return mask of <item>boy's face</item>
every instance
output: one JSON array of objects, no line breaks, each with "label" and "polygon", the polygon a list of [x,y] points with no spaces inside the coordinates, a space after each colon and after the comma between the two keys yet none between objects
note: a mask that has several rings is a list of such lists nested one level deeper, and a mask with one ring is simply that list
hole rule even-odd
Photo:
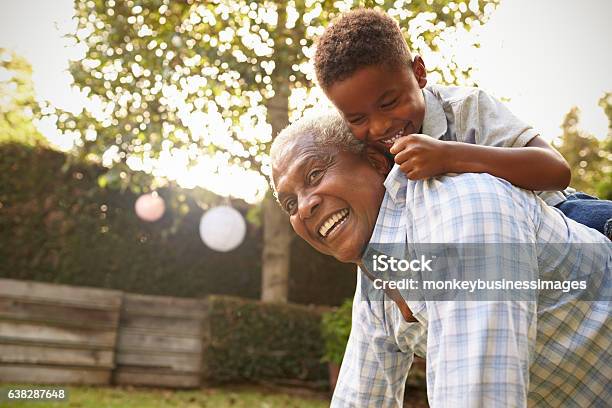
[{"label": "boy's face", "polygon": [[404,68],[391,68],[375,65],[362,68],[346,79],[335,83],[325,90],[327,95],[342,114],[355,137],[378,149],[388,152],[395,140],[402,136],[420,132],[425,114],[425,103],[421,89],[426,85],[426,72],[422,59],[416,56],[412,64],[412,69]]}]

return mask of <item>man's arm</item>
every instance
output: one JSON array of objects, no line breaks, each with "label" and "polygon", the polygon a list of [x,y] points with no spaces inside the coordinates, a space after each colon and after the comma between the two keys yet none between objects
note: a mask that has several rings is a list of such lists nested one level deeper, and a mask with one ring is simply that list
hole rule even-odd
[{"label": "man's arm", "polygon": [[[401,349],[396,342],[394,337],[389,331],[389,327],[374,314],[372,309],[376,309],[377,313],[388,313],[384,319],[403,319],[400,313],[389,313],[390,310],[397,310],[394,303],[385,311],[383,302],[362,300],[360,284],[358,283],[353,305],[352,328],[342,364],[337,385],[331,403],[331,407],[344,408],[378,407],[389,408],[402,407],[403,398],[406,379],[413,360],[413,348],[408,344],[403,344]],[[417,341],[425,341],[425,329],[420,323],[403,323],[404,327],[408,327],[406,336]],[[362,282],[361,271],[358,275],[358,282]]]}]

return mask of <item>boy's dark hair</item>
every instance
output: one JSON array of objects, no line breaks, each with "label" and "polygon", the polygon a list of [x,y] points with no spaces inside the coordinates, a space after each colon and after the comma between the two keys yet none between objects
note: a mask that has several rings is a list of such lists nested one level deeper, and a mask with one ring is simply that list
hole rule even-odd
[{"label": "boy's dark hair", "polygon": [[383,64],[392,68],[409,67],[412,58],[405,40],[396,21],[385,13],[378,10],[359,8],[342,15],[326,28],[318,43],[315,55],[315,71],[320,86],[325,90],[336,82],[344,80],[363,67]]}]

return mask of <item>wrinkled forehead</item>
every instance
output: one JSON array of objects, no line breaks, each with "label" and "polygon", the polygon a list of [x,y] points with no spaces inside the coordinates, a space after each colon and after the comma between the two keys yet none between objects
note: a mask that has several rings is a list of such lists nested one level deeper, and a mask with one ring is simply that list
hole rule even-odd
[{"label": "wrinkled forehead", "polygon": [[313,141],[306,138],[299,138],[288,143],[273,156],[271,161],[273,186],[275,193],[277,193],[285,188],[285,181],[292,180],[298,180],[308,169],[320,164],[326,164],[336,155],[339,149],[333,146],[324,146],[316,145]]}]

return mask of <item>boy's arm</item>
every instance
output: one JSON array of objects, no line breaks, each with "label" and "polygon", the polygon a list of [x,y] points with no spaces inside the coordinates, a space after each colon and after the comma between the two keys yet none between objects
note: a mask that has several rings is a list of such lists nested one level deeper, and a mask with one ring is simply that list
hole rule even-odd
[{"label": "boy's arm", "polygon": [[524,148],[487,146],[458,142],[437,140],[425,135],[413,134],[398,140],[391,149],[391,154],[396,154],[395,161],[408,178],[414,180],[425,179],[447,173],[488,173],[506,180],[519,187],[531,190],[562,190],[568,186],[571,178],[569,166],[563,157],[539,136],[534,137]]},{"label": "boy's arm", "polygon": [[462,143],[437,140],[423,135],[410,135],[396,142],[391,151],[396,155],[396,161],[410,178],[417,179],[427,178],[450,172],[459,173],[473,172],[490,174],[505,179],[515,185],[529,190],[561,190],[568,186],[571,176],[570,169],[564,158],[545,141],[538,134],[533,128],[514,115],[505,104],[480,89],[473,89],[448,104],[446,109],[452,111],[455,127],[449,135],[451,139]]}]

